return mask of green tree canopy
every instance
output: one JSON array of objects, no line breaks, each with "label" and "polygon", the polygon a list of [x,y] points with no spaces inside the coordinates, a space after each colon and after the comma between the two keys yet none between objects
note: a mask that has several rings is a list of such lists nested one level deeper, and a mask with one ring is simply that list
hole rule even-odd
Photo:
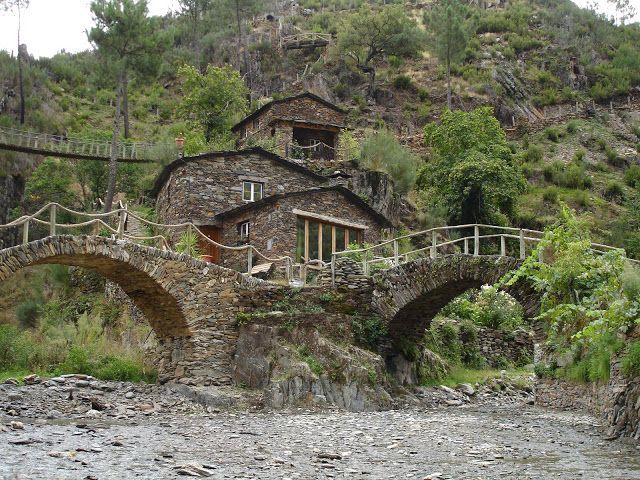
[{"label": "green tree canopy", "polygon": [[391,176],[396,192],[404,194],[408,193],[413,187],[415,183],[418,160],[412,152],[400,144],[392,133],[387,130],[383,130],[366,137],[362,145],[360,156],[360,165],[370,170],[383,172],[387,173]]},{"label": "green tree canopy", "polygon": [[375,63],[385,56],[392,55],[403,57],[412,57],[418,54],[423,48],[423,34],[414,20],[407,15],[404,8],[400,6],[387,6],[376,10],[365,4],[356,12],[348,15],[338,30],[337,43],[339,52],[355,61],[358,68],[369,75],[369,96],[374,95],[375,81]]},{"label": "green tree canopy", "polygon": [[460,0],[440,0],[433,8],[424,14],[424,20],[427,27],[429,49],[436,54],[439,59],[446,64],[447,76],[447,105],[451,110],[451,64],[456,63],[464,59],[465,50],[471,35],[465,25],[465,7]]},{"label": "green tree canopy", "polygon": [[186,120],[196,123],[202,130],[207,143],[228,133],[230,128],[238,117],[246,113],[248,106],[248,90],[243,81],[239,72],[229,65],[218,67],[208,65],[206,73],[202,74],[194,66],[183,66],[178,71],[182,84],[183,98],[178,110],[179,114]]},{"label": "green tree canopy", "polygon": [[457,223],[504,223],[507,216],[513,215],[516,200],[519,194],[525,190],[526,182],[519,168],[514,164],[511,152],[505,134],[490,107],[483,107],[470,112],[457,111],[453,112],[448,110],[443,113],[440,125],[430,124],[425,127],[425,138],[427,145],[432,148],[433,158],[419,173],[417,183],[419,190],[424,192],[432,205],[445,207],[449,215],[449,221]]}]

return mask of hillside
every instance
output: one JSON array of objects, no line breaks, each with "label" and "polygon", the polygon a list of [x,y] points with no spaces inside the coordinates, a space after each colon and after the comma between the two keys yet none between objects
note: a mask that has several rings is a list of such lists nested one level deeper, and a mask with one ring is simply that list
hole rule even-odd
[{"label": "hillside", "polygon": [[[469,110],[482,105],[491,105],[508,134],[530,184],[511,223],[537,229],[553,221],[560,200],[566,202],[587,219],[598,240],[624,243],[614,221],[628,210],[624,203],[633,196],[634,175],[628,168],[638,162],[638,77],[640,31],[637,26],[619,27],[567,1],[524,0],[507,3],[506,7],[484,9],[472,6],[467,10],[465,25],[472,34],[461,62],[452,68],[453,108]],[[191,38],[189,16],[177,14],[163,19],[164,28],[173,32],[173,46],[164,55],[157,80],[132,80],[129,96],[132,139],[165,142],[189,132],[190,126],[176,111],[183,94],[175,69],[183,62],[193,63],[200,54],[202,63],[239,62],[254,108],[265,101],[308,89],[349,109],[354,137],[362,139],[378,128],[387,128],[426,162],[430,155],[423,141],[422,126],[437,120],[446,103],[446,80],[443,66],[427,47],[415,58],[388,56],[377,61],[375,93],[367,95],[367,76],[339,52],[335,42],[328,47],[293,50],[278,48],[283,35],[299,32],[321,32],[336,35],[345,16],[361,2],[309,1],[279,11],[269,2],[260,2],[261,11],[254,10],[243,25],[243,53],[231,54],[237,43],[236,33],[228,28],[234,17],[216,21],[205,13],[201,27],[209,31],[197,45]],[[27,60],[26,70],[27,124],[36,131],[110,139],[115,93],[95,53],[60,54],[50,59]],[[4,87],[0,125],[15,126],[18,107],[16,61],[5,52],[0,52],[0,82]],[[141,198],[159,169],[152,166],[127,170],[128,182],[120,187],[129,197]],[[0,153],[3,176],[17,178],[32,169],[36,160],[4,153]],[[74,201],[85,206],[104,192],[92,190],[104,187],[94,166],[92,181],[80,179]],[[430,2],[403,6],[424,30],[424,15],[431,6]],[[13,200],[0,201],[0,221],[20,203],[14,193]],[[423,212],[430,209],[413,193],[408,196]],[[228,139],[199,149],[232,147]],[[20,190],[21,179],[15,188],[6,188],[7,193]],[[37,206],[31,201],[21,206],[27,209]]]}]

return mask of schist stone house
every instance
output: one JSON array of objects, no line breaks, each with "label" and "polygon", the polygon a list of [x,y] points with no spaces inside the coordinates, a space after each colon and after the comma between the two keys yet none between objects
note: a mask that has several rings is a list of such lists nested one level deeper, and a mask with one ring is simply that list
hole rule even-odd
[{"label": "schist stone house", "polygon": [[[176,160],[164,168],[157,180],[152,193],[156,198],[156,213],[163,223],[176,223],[190,220],[212,239],[223,245],[238,245],[249,242],[267,256],[290,256],[298,261],[320,259],[329,262],[332,252],[343,250],[351,243],[374,242],[381,240],[383,230],[393,227],[390,222],[355,194],[328,177],[321,176],[305,167],[260,148],[256,147],[237,151],[213,152]],[[246,269],[246,255],[219,249],[203,242],[201,249],[217,263],[236,269]],[[255,256],[254,265],[261,263]]]},{"label": "schist stone house", "polygon": [[336,152],[340,145],[340,133],[345,127],[346,111],[311,93],[307,92],[294,96],[269,102],[231,128],[239,136],[238,145],[241,149],[256,140],[274,138],[276,146],[276,153],[285,158],[300,160],[333,160],[337,157]]}]

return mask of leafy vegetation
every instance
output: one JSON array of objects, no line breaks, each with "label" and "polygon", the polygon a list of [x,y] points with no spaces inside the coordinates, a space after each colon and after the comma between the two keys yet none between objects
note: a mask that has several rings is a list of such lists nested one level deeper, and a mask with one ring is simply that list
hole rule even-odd
[{"label": "leafy vegetation", "polygon": [[389,174],[394,182],[395,191],[401,194],[406,194],[413,189],[416,178],[416,172],[419,161],[416,156],[409,150],[401,145],[393,134],[386,130],[381,130],[367,137],[362,144],[359,164],[366,169],[376,171],[381,171]]},{"label": "leafy vegetation", "polygon": [[[622,345],[617,335],[630,331],[640,323],[640,299],[637,295],[640,273],[625,261],[624,252],[619,249],[598,254],[592,250],[588,231],[575,218],[567,208],[563,207],[562,220],[553,228],[547,231],[535,251],[524,263],[522,267],[505,279],[506,285],[511,285],[520,280],[529,280],[542,295],[540,319],[547,325],[549,354],[556,358],[564,358],[567,362],[559,372],[569,378],[587,381],[604,380],[608,378],[610,358],[621,351]],[[542,263],[541,257],[548,259]]]},{"label": "leafy vegetation", "polygon": [[475,223],[495,223],[504,224],[507,218],[513,216],[517,196],[524,191],[526,183],[524,178],[514,162],[512,153],[503,130],[489,108],[484,107],[468,113],[460,111],[444,111],[440,125],[432,124],[425,126],[425,142],[433,149],[434,159],[419,171],[417,184],[419,189],[426,191],[432,203],[443,206],[448,212],[450,221],[462,224]]},{"label": "leafy vegetation", "polygon": [[523,310],[521,305],[507,293],[499,290],[496,286],[484,285],[479,291],[470,291],[456,298],[443,309],[442,315],[463,320],[469,320],[478,326],[497,330],[512,331],[519,327],[523,324]]},{"label": "leafy vegetation", "polygon": [[347,16],[340,26],[337,36],[337,47],[340,53],[355,62],[358,69],[367,74],[369,78],[368,91],[369,96],[373,96],[375,92],[376,61],[385,56],[392,55],[398,57],[415,57],[423,48],[423,35],[414,20],[410,18],[401,6],[387,6],[377,9],[364,4],[359,10]]}]

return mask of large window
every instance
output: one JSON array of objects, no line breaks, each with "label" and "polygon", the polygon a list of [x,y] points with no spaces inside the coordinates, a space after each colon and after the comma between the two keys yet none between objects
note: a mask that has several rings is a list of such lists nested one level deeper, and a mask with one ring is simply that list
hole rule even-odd
[{"label": "large window", "polygon": [[362,238],[363,232],[359,229],[321,222],[317,220],[299,217],[297,219],[297,238],[296,261],[321,259],[326,262],[331,261],[331,254],[334,252],[345,250],[350,243],[362,243]]},{"label": "large window", "polygon": [[263,184],[257,182],[243,181],[243,200],[247,202],[253,202],[262,199],[263,195]]}]

